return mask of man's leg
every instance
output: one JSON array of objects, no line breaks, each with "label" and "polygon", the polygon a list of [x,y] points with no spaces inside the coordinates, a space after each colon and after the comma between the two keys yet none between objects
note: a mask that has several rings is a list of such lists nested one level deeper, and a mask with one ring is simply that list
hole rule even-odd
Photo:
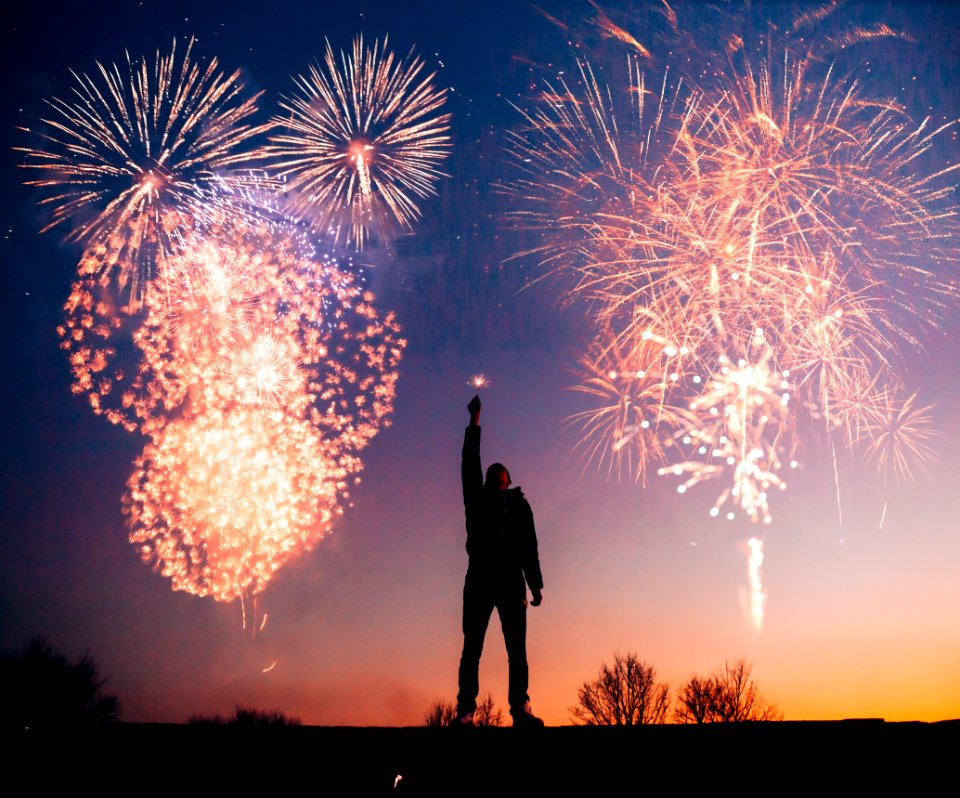
[{"label": "man's leg", "polygon": [[479,691],[478,670],[484,642],[485,634],[494,604],[488,592],[474,586],[464,585],[463,623],[464,643],[459,668],[459,691],[457,699],[457,716],[462,718],[473,713],[476,709],[476,699]]},{"label": "man's leg", "polygon": [[526,606],[523,597],[513,596],[507,599],[501,599],[497,605],[508,656],[509,668],[509,685],[508,698],[512,715],[529,712],[528,701],[528,667],[526,655]]}]

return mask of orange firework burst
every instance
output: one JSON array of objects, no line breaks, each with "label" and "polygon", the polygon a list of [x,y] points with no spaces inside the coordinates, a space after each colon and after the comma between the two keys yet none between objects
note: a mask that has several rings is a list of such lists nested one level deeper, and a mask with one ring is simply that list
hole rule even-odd
[{"label": "orange firework burst", "polygon": [[372,306],[372,296],[331,264],[322,265],[297,256],[297,243],[264,226],[255,230],[244,224],[237,231],[225,226],[217,240],[199,239],[165,269],[147,300],[144,320],[134,337],[143,358],[132,411],[153,439],[137,462],[125,502],[133,541],[145,559],[172,580],[174,588],[225,600],[259,593],[286,559],[312,547],[330,527],[331,520],[349,498],[348,482],[363,467],[359,454],[376,432],[389,422],[399,359],[405,344],[391,315],[381,318]]},{"label": "orange firework burst", "polygon": [[371,294],[329,260],[320,263],[300,256],[301,244],[265,222],[255,226],[243,219],[240,225],[222,224],[215,233],[191,233],[181,255],[166,261],[139,311],[114,305],[112,288],[93,264],[74,288],[60,332],[72,365],[75,392],[88,394],[94,410],[130,430],[139,428],[152,438],[137,461],[124,502],[132,541],[146,561],[171,580],[174,588],[225,600],[258,594],[287,559],[317,544],[350,497],[348,485],[362,467],[360,452],[389,420],[404,341],[392,316],[379,316]]},{"label": "orange firework burst", "polygon": [[373,306],[373,296],[333,262],[303,258],[299,241],[263,223],[255,227],[246,222],[187,237],[183,254],[166,262],[140,312],[116,307],[110,287],[90,274],[76,284],[67,307],[67,318],[60,330],[74,376],[73,392],[88,394],[93,409],[126,428],[152,433],[171,417],[239,404],[284,405],[288,412],[305,419],[340,442],[338,450],[345,459],[361,449],[390,415],[399,360],[405,344],[392,314],[381,317]]},{"label": "orange firework burst", "polygon": [[217,410],[169,423],[138,459],[123,503],[130,527],[130,540],[138,549],[143,560],[171,580],[173,588],[226,601],[259,593],[287,560],[312,547],[328,532],[345,485],[345,477],[328,445],[308,422],[292,418],[280,410],[254,406],[239,406],[224,412]]},{"label": "orange firework burst", "polygon": [[70,220],[74,226],[69,237],[88,246],[104,245],[103,270],[118,268],[118,282],[138,298],[157,261],[177,250],[171,228],[196,215],[202,190],[217,179],[217,170],[237,164],[248,157],[239,147],[264,128],[249,124],[258,97],[243,99],[239,70],[227,76],[213,58],[205,68],[191,61],[192,38],[179,59],[175,40],[169,56],[157,53],[154,65],[127,57],[126,68],[98,63],[95,76],[76,73],[72,100],[53,99],[47,102],[52,113],[44,122],[39,146],[18,148],[28,156],[23,166],[41,175],[26,182],[49,191],[43,203],[52,206],[52,219],[45,230]]},{"label": "orange firework burst", "polygon": [[[585,434],[580,443],[588,461],[608,459],[611,469],[642,479],[648,464],[664,462],[667,445],[689,444],[703,456],[663,466],[658,473],[688,475],[681,492],[709,476],[733,474],[733,482],[714,506],[714,515],[729,498],[753,519],[769,521],[768,488],[782,486],[781,459],[800,445],[803,426],[823,422],[832,448],[834,429],[841,427],[849,447],[870,440],[869,458],[902,482],[912,460],[920,470],[927,459],[926,413],[885,400],[904,355],[921,347],[923,331],[938,323],[957,296],[957,213],[948,179],[959,166],[924,171],[933,143],[950,128],[915,124],[897,104],[868,98],[860,84],[820,68],[820,51],[798,52],[789,38],[754,49],[729,36],[723,67],[702,70],[702,86],[664,74],[654,82],[644,76],[634,43],[618,34],[629,46],[625,92],[602,86],[590,65],[581,62],[573,82],[549,85],[510,140],[518,175],[505,191],[518,203],[512,214],[516,227],[540,234],[532,253],[550,270],[573,276],[571,296],[587,299],[595,310],[599,336],[582,360],[583,384],[575,388],[597,400],[597,407],[574,416]],[[894,35],[888,28],[848,30],[839,45]],[[782,46],[783,61],[751,63],[748,52],[775,52]],[[666,348],[686,350],[682,367],[661,364]],[[672,414],[654,424],[654,414],[687,404],[692,421]],[[817,21],[800,17],[793,32]],[[782,403],[788,376],[791,400]]]},{"label": "orange firework burst", "polygon": [[445,101],[445,91],[432,86],[433,74],[421,78],[424,63],[412,54],[401,60],[387,50],[387,40],[365,49],[362,37],[355,38],[351,53],[341,52],[339,63],[328,41],[323,65],[310,66],[309,74],[295,78],[297,93],[280,104],[288,115],[273,120],[281,130],[262,153],[270,157],[277,175],[286,180],[291,212],[361,249],[371,231],[383,236],[394,223],[408,230],[420,214],[417,201],[435,194],[434,184],[442,174],[439,168],[450,147],[448,132],[450,115],[437,113]]}]

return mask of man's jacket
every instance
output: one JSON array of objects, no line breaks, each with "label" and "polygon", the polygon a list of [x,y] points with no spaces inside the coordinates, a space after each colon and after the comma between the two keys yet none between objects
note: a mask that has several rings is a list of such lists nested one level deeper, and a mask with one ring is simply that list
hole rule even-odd
[{"label": "man's jacket", "polygon": [[530,588],[540,590],[543,586],[532,510],[518,487],[504,491],[484,487],[480,456],[481,427],[467,426],[462,453],[462,481],[466,519],[467,541],[466,546],[469,557],[467,584],[484,584],[494,587],[524,593],[524,579]]}]

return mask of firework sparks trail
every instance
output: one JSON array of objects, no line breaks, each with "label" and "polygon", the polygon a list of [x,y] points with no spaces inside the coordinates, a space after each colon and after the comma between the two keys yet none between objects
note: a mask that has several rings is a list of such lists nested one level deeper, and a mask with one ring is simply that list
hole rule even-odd
[{"label": "firework sparks trail", "polygon": [[472,387],[478,390],[490,387],[490,379],[485,374],[479,373],[470,378],[467,384]]},{"label": "firework sparks trail", "polygon": [[761,568],[764,560],[764,545],[761,539],[754,537],[747,541],[749,552],[748,560],[749,606],[749,617],[752,624],[758,632],[762,629],[765,615],[766,601],[766,592],[763,587]]},{"label": "firework sparks trail", "polygon": [[434,184],[443,174],[439,167],[450,149],[449,114],[439,113],[447,93],[432,84],[434,74],[422,77],[423,61],[412,54],[401,60],[388,50],[387,39],[365,48],[362,37],[356,37],[350,53],[341,52],[339,63],[328,41],[323,65],[310,66],[309,73],[295,78],[296,93],[280,102],[287,115],[274,118],[278,131],[261,153],[271,161],[273,171],[286,181],[290,213],[360,249],[371,234],[386,238],[395,225],[408,230],[421,214],[417,202],[435,194]]},{"label": "firework sparks trail", "polygon": [[938,436],[931,417],[932,406],[918,404],[916,393],[902,400],[889,390],[884,390],[870,408],[862,430],[863,437],[870,441],[867,450],[868,462],[874,464],[885,480],[901,485],[913,484],[918,473],[929,479],[931,472],[938,459],[932,444]]},{"label": "firework sparks trail", "polygon": [[[849,449],[867,444],[868,459],[900,483],[930,462],[928,412],[911,399],[898,408],[884,398],[901,384],[897,374],[906,354],[922,347],[923,335],[955,305],[958,215],[949,178],[958,166],[925,170],[934,143],[952,127],[913,122],[900,105],[870,98],[859,81],[834,76],[819,47],[799,52],[787,36],[781,43],[765,33],[761,47],[751,48],[738,36],[722,37],[725,67],[688,71],[682,80],[665,68],[660,79],[649,80],[639,67],[641,57],[627,33],[598,11],[601,32],[628,44],[626,92],[602,86],[589,64],[581,62],[572,82],[547,83],[534,110],[521,111],[524,126],[510,134],[511,155],[519,176],[504,188],[516,203],[514,226],[540,235],[538,245],[519,254],[535,255],[548,270],[573,277],[570,294],[593,304],[598,336],[580,362],[581,391],[597,404],[571,419],[581,427],[584,458],[641,480],[652,464],[663,474],[688,475],[679,492],[713,476],[733,477],[710,513],[730,500],[754,520],[771,521],[768,490],[785,486],[780,473],[785,456],[827,434],[836,463],[835,433]],[[835,41],[836,47],[894,35],[888,28],[850,30]],[[749,53],[779,50],[783,61],[751,60]],[[674,446],[690,446],[693,456],[672,464]],[[756,330],[763,330],[762,346],[737,342],[752,341]],[[813,17],[797,20],[797,30],[818,23]]]},{"label": "firework sparks trail", "polygon": [[217,172],[241,163],[250,156],[239,148],[265,129],[250,123],[259,95],[244,100],[239,70],[228,75],[221,71],[215,57],[204,68],[190,59],[194,43],[192,38],[179,58],[175,39],[169,55],[156,54],[155,63],[127,58],[125,67],[98,63],[94,75],[75,73],[71,99],[49,99],[50,116],[43,121],[39,145],[17,148],[27,156],[22,166],[40,175],[26,182],[44,189],[48,195],[42,202],[52,208],[52,219],[45,229],[71,222],[70,239],[97,249],[101,271],[115,273],[120,287],[128,287],[132,298],[138,300],[159,262],[177,252],[174,230],[201,212],[203,188],[218,179]]},{"label": "firework sparks trail", "polygon": [[662,434],[691,422],[692,417],[679,392],[680,376],[686,376],[683,362],[689,351],[686,346],[677,347],[651,331],[637,341],[620,342],[609,330],[604,330],[580,360],[578,372],[583,380],[575,389],[604,403],[597,408],[574,415],[569,421],[581,429],[580,444],[587,464],[595,460],[602,461],[607,454],[605,442],[611,441],[607,468],[630,475],[637,481],[644,482],[650,462],[664,462],[674,442],[672,436]]}]

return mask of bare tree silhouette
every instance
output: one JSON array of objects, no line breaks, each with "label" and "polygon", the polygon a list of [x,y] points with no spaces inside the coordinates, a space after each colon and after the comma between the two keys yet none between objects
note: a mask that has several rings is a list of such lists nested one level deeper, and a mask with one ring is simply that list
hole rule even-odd
[{"label": "bare tree silhouette", "polygon": [[623,656],[618,653],[614,658],[613,667],[603,663],[597,679],[592,682],[585,682],[578,691],[578,704],[569,709],[574,721],[586,725],[632,725],[664,723],[669,707],[669,689],[667,684],[657,682],[655,669],[632,653]]},{"label": "bare tree silhouette", "polygon": [[704,678],[694,675],[684,684],[680,687],[677,693],[674,711],[674,719],[677,723],[686,724],[700,724],[712,721],[713,708],[716,702],[716,684],[711,677]]},{"label": "bare tree silhouette", "polygon": [[0,714],[4,728],[16,731],[109,722],[119,720],[120,705],[116,696],[104,693],[102,689],[107,680],[101,677],[89,651],[75,663],[70,661],[41,638],[35,638],[18,654],[4,654],[0,660],[0,678],[7,692]]},{"label": "bare tree silhouette", "polygon": [[707,679],[694,675],[678,691],[674,718],[677,723],[706,723],[769,720],[782,720],[783,714],[775,704],[770,704],[761,697],[757,681],[750,679],[752,667],[742,658],[732,662],[727,661]]}]

